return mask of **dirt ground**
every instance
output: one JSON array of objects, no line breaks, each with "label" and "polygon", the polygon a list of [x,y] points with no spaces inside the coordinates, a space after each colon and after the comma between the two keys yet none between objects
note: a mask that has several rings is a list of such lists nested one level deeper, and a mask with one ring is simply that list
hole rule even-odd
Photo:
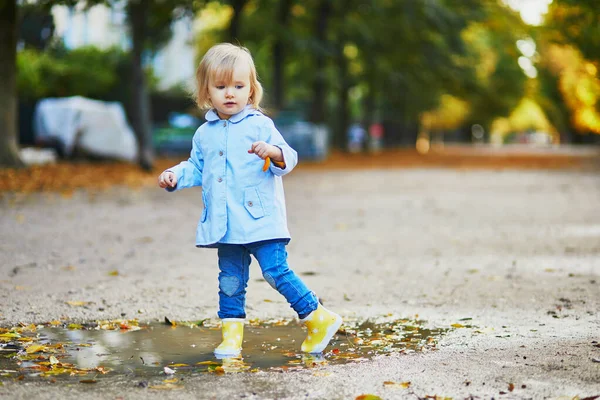
[{"label": "dirt ground", "polygon": [[[405,158],[337,155],[325,163],[306,164],[284,178],[290,230],[293,238],[288,248],[290,265],[298,273],[315,272],[302,278],[327,306],[347,318],[413,317],[417,314],[432,327],[448,327],[467,317],[473,328],[457,328],[440,339],[437,351],[377,357],[365,363],[330,366],[298,372],[241,373],[222,376],[207,374],[187,379],[181,391],[165,392],[136,387],[136,378],[125,376],[93,385],[65,385],[47,382],[21,382],[0,377],[0,397],[20,399],[150,398],[353,399],[365,393],[388,399],[439,397],[497,399],[583,398],[600,395],[600,172],[596,148],[587,152],[519,153],[500,154],[451,152],[426,158],[404,152]],[[4,190],[0,199],[0,327],[65,318],[76,321],[118,318],[193,320],[215,317],[217,302],[216,252],[194,247],[194,231],[202,208],[199,188],[170,194],[154,186],[155,176],[136,180],[133,172],[124,185],[92,190],[87,182],[69,188],[67,196],[55,180],[78,181],[77,168],[35,190],[20,190],[36,172],[0,172]],[[293,312],[271,286],[259,281],[260,270],[254,261],[248,291],[248,318],[294,318]],[[94,166],[110,176],[120,176],[119,166]],[[386,381],[411,382],[408,388],[383,385]],[[89,302],[85,307],[70,306],[67,301]]]}]

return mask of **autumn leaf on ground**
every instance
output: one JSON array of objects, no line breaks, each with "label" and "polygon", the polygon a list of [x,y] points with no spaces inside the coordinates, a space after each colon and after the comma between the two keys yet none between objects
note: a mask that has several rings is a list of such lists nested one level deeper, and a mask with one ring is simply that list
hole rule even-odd
[{"label": "autumn leaf on ground", "polygon": [[176,390],[183,389],[183,385],[177,385],[170,383],[166,383],[168,384],[158,385],[153,385],[149,386],[149,389],[160,390]]},{"label": "autumn leaf on ground", "polygon": [[48,351],[48,347],[43,345],[38,345],[34,344],[26,348],[26,353],[31,354],[39,352],[44,352]]},{"label": "autumn leaf on ground", "polygon": [[383,383],[385,387],[401,388],[404,389],[408,388],[410,386],[411,382],[408,381],[399,383],[391,381],[385,381]]},{"label": "autumn leaf on ground", "polygon": [[164,373],[170,375],[175,374],[175,371],[172,369],[168,367],[164,367]]},{"label": "autumn leaf on ground", "polygon": [[364,394],[359,396],[354,400],[383,400],[378,396],[370,394]]},{"label": "autumn leaf on ground", "polygon": [[111,276],[119,276],[119,271],[117,270],[113,270],[109,272],[108,275]]},{"label": "autumn leaf on ground", "polygon": [[66,304],[76,307],[83,306],[90,304],[91,304],[91,302],[79,301],[66,301]]}]

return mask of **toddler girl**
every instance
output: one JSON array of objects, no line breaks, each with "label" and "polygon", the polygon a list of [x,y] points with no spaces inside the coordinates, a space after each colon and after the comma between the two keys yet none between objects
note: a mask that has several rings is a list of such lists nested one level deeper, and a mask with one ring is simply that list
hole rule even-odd
[{"label": "toddler girl", "polygon": [[286,247],[290,239],[287,224],[282,176],[288,174],[297,165],[297,154],[285,141],[274,125],[273,121],[262,113],[259,106],[263,93],[251,55],[247,49],[230,44],[218,44],[210,49],[202,59],[196,73],[197,103],[200,108],[209,110],[205,116],[206,122],[198,128],[192,140],[192,149],[189,159],[161,173],[158,179],[160,187],[172,191],[202,185],[203,210],[197,227],[196,247],[217,248],[219,270],[219,317],[222,321],[222,342],[214,351],[218,357],[235,356],[241,352],[245,314],[245,297],[252,254],[257,259],[265,279],[273,288],[283,295],[308,329],[308,334],[301,347],[302,352],[321,353],[342,324],[341,317],[322,306],[315,295],[288,266]]}]

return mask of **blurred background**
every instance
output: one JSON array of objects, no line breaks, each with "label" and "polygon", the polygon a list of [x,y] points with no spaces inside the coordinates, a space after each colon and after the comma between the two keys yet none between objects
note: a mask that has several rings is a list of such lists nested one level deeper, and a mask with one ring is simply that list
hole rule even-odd
[{"label": "blurred background", "polygon": [[78,156],[127,160],[151,171],[157,156],[183,154],[190,150],[192,136],[204,117],[191,100],[196,63],[211,45],[226,41],[240,44],[252,51],[266,93],[264,106],[287,140],[305,160],[325,160],[332,152],[375,153],[398,147],[414,149],[419,155],[450,146],[494,148],[554,148],[577,144],[598,145],[600,141],[600,81],[597,74],[600,60],[600,2],[593,0],[243,0],[214,1],[182,0],[86,0],[52,1],[0,0],[0,109],[9,110],[0,117],[0,165],[11,167]]}]

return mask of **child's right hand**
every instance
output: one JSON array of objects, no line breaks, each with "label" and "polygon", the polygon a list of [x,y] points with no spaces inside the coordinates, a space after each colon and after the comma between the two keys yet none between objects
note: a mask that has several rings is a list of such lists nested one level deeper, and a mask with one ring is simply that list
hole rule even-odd
[{"label": "child's right hand", "polygon": [[158,179],[158,183],[161,188],[165,188],[169,187],[173,188],[175,187],[177,183],[177,179],[174,173],[170,171],[165,171],[163,172],[162,172]]}]

